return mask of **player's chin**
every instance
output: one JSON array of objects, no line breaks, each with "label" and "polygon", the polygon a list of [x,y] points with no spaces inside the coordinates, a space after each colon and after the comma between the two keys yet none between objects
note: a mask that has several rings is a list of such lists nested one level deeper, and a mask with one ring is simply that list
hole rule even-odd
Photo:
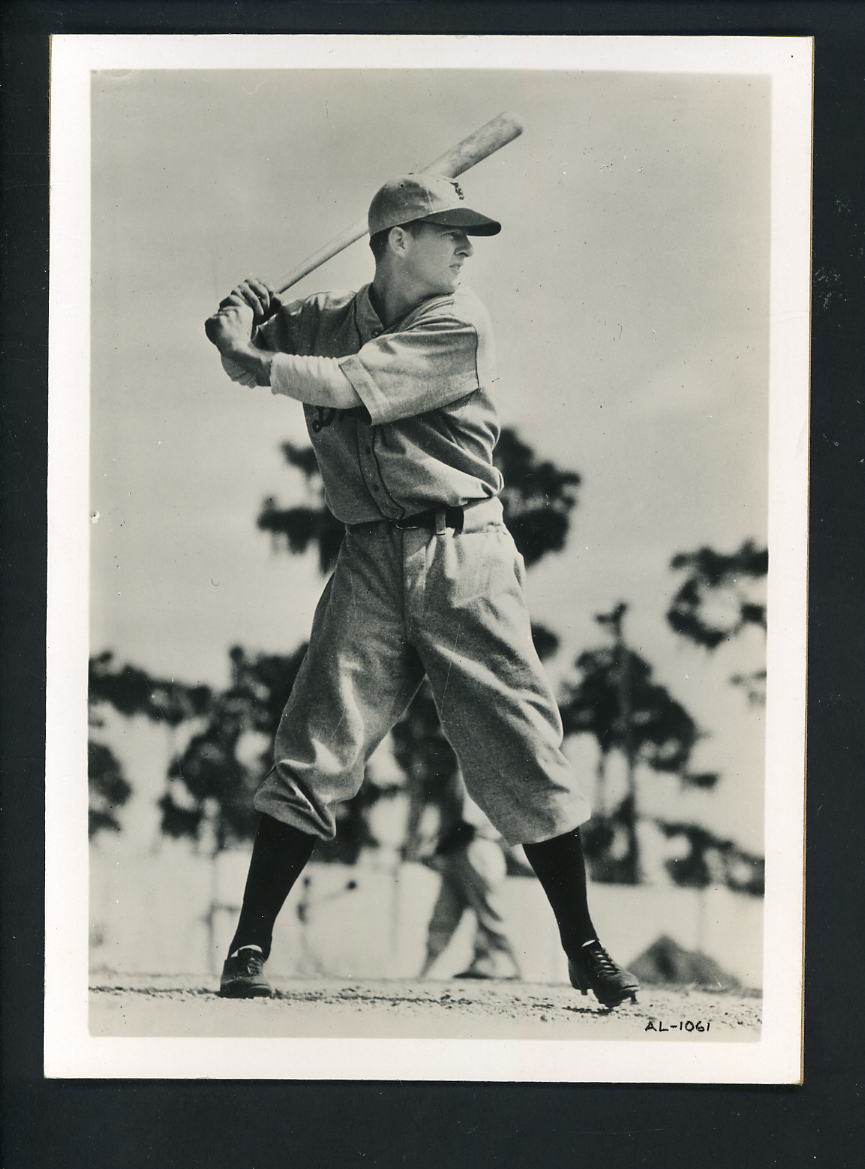
[{"label": "player's chin", "polygon": [[461,282],[461,277],[459,273],[449,269],[448,273],[429,282],[427,295],[432,296],[439,296],[453,293],[459,286]]}]

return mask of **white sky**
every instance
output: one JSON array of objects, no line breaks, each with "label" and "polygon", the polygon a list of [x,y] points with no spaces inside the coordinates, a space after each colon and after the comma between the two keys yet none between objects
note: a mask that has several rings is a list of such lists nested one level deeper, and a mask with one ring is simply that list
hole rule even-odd
[{"label": "white sky", "polygon": [[[515,109],[526,122],[523,136],[460,179],[470,203],[504,222],[500,237],[478,241],[465,278],[491,311],[499,345],[501,420],[550,458],[584,476],[569,546],[530,573],[532,615],[558,632],[565,647],[552,672],[559,676],[579,651],[604,640],[592,616],[626,599],[630,640],[708,733],[694,765],[724,773],[716,795],[684,798],[663,788],[667,815],[700,817],[754,849],[762,848],[762,723],[727,677],[762,664],[762,640],[754,637],[711,658],[673,637],[663,617],[678,580],[667,568],[672,554],[706,543],[724,551],[767,536],[770,81],[757,76],[556,72],[529,70],[139,71],[93,74],[91,467],[92,471],[91,648],[186,681],[226,682],[228,645],[285,653],[306,637],[321,582],[312,559],[275,555],[254,521],[265,494],[289,503],[301,485],[283,466],[277,444],[303,436],[299,406],[227,382],[201,326],[219,298],[244,275],[275,279],[362,213],[384,178],[427,162],[501,110]],[[358,286],[371,275],[369,251],[362,241],[299,284],[296,293]]]}]

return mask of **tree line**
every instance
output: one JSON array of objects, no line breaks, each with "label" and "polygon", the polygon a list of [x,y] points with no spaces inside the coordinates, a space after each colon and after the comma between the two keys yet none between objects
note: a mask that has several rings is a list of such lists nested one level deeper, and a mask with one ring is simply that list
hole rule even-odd
[{"label": "tree line", "polygon": [[[90,834],[120,830],[118,811],[132,793],[119,760],[98,734],[105,705],[128,717],[143,716],[155,723],[192,729],[184,748],[172,757],[159,807],[161,830],[170,837],[203,841],[215,852],[248,842],[255,830],[252,794],[269,764],[273,734],[307,646],[288,654],[260,653],[236,646],[229,650],[229,684],[222,690],[155,677],[133,665],[117,665],[108,651],[90,660]],[[590,735],[597,748],[596,813],[583,832],[593,880],[637,884],[642,876],[638,827],[641,821],[638,773],[676,776],[683,789],[714,790],[721,776],[692,769],[692,756],[704,733],[683,703],[655,678],[652,665],[627,642],[627,603],[619,600],[608,612],[595,615],[601,641],[578,655],[558,695],[565,735]],[[766,629],[766,607],[756,599],[756,589],[768,571],[768,553],[748,539],[730,554],[705,547],[673,555],[669,565],[680,581],[665,615],[670,630],[685,641],[711,654],[750,627]],[[354,799],[340,808],[338,838],[318,851],[321,859],[354,862],[362,848],[376,846],[369,824],[370,807],[410,783],[422,801],[435,806],[457,769],[456,757],[442,731],[430,690],[425,683],[392,735],[393,755],[403,781],[368,780]],[[528,567],[565,548],[582,476],[539,457],[512,429],[503,428],[495,457],[506,483],[502,496],[505,520]],[[324,505],[323,487],[312,450],[286,442],[281,449],[287,466],[300,472],[306,496],[287,508],[271,495],[263,501],[256,523],[278,550],[294,554],[314,553],[323,574],[333,568],[344,530]],[[681,855],[665,862],[672,881],[697,887],[717,882],[755,895],[763,891],[763,860],[695,823],[652,818],[662,833],[685,847]],[[730,677],[752,705],[764,702],[765,669]],[[611,798],[607,781],[608,763],[614,754],[624,762],[625,794]],[[556,654],[560,642],[553,631],[537,623],[532,632],[541,658]]]}]

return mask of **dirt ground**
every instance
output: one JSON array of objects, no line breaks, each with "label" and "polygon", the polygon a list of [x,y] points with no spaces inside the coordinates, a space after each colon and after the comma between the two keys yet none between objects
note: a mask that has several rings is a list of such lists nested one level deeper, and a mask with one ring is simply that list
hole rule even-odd
[{"label": "dirt ground", "polygon": [[244,1001],[224,1000],[215,993],[216,978],[182,976],[99,976],[91,986],[90,1029],[93,1036],[155,1037],[217,1037],[538,1039],[647,1040],[655,1042],[756,1041],[760,1036],[761,998],[756,992],[651,986],[641,989],[637,1004],[626,1004],[609,1013],[590,995],[585,997],[567,986],[505,981],[344,979],[332,978],[274,980],[274,998]]}]

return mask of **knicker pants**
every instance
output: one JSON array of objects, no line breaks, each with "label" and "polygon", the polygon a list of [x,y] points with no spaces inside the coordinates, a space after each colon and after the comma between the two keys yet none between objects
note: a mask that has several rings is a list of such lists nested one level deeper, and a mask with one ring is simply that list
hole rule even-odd
[{"label": "knicker pants", "polygon": [[254,798],[257,810],[327,840],[335,835],[334,807],[358,792],[370,754],[408,706],[425,673],[428,677],[444,731],[458,758],[468,792],[509,844],[539,842],[570,830],[589,818],[590,806],[561,750],[562,728],[558,710],[532,641],[523,585],[524,564],[503,521],[500,502],[495,498],[466,511],[464,531],[398,528],[383,522],[347,531],[334,571],[317,606],[309,646],[274,738],[274,765]]}]

